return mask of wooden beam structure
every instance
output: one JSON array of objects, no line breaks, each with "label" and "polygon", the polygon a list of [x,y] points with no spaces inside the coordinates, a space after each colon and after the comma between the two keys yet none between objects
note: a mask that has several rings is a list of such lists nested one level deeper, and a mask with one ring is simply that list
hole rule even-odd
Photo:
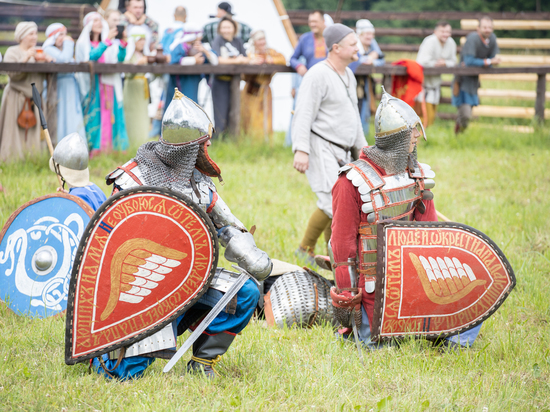
[{"label": "wooden beam structure", "polygon": [[[539,20],[544,17],[540,16],[535,20],[520,20],[516,19],[512,20],[493,20],[493,25],[495,30],[550,30],[550,19],[546,20]],[[478,26],[478,20],[469,18],[470,19],[462,19],[460,23],[461,23],[461,28],[465,30],[476,30]]]},{"label": "wooden beam structure", "polygon": [[[195,74],[208,74],[229,75],[233,77],[231,85],[232,95],[231,99],[232,105],[230,129],[231,133],[235,135],[239,134],[240,114],[240,79],[243,74],[267,75],[279,73],[294,73],[293,68],[282,65],[223,65],[213,66],[209,65],[189,66],[158,64],[148,65],[84,63],[76,64],[40,63],[9,63],[1,62],[0,67],[0,72],[68,73],[73,72],[92,72],[100,74],[123,73],[141,73],[190,75]],[[456,74],[461,75],[497,75],[532,74],[538,77],[535,108],[522,108],[494,106],[477,106],[474,110],[474,115],[483,116],[529,118],[535,116],[540,121],[550,114],[550,109],[545,109],[546,93],[546,79],[550,72],[550,65],[544,66],[479,68],[481,67],[452,67],[425,68],[423,72],[427,75]],[[405,75],[407,71],[404,66],[386,65],[379,67],[362,65],[356,71],[356,75],[383,74],[382,84],[390,91],[392,75]],[[447,102],[449,98],[445,98],[441,102]]]},{"label": "wooden beam structure", "polygon": [[[480,88],[478,91],[478,97],[497,98],[511,98],[521,100],[528,100],[535,101],[537,96],[537,91],[521,90],[497,89],[493,89]],[[550,92],[546,92],[545,97],[546,99],[550,99]]]},{"label": "wooden beam structure", "polygon": [[539,123],[543,123],[545,118],[546,111],[545,109],[546,87],[546,76],[543,74],[538,74],[537,87],[536,92],[535,113],[535,117]]},{"label": "wooden beam structure", "polygon": [[[434,21],[441,20],[450,20],[455,21],[465,19],[477,19],[483,16],[487,15],[494,19],[509,20],[540,20],[545,19],[550,20],[550,12],[470,12],[448,11],[410,12],[400,12],[386,11],[380,12],[361,10],[363,11],[347,11],[343,10],[341,13],[341,20],[357,20],[361,19],[380,20],[430,20]],[[314,10],[288,10],[288,15],[292,21],[299,18],[307,20],[308,15]],[[335,17],[335,11],[326,11],[331,17]]]}]

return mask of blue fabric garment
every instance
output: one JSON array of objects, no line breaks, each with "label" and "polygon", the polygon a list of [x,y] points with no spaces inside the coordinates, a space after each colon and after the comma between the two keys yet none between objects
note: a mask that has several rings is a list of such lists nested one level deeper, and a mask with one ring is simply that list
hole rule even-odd
[{"label": "blue fabric garment", "polygon": [[355,62],[353,62],[348,66],[354,73],[360,65],[366,60],[368,55],[374,51],[378,53],[379,57],[378,59],[374,60],[372,64],[376,67],[385,65],[385,57],[378,44],[376,40],[372,39],[371,43],[368,49],[362,54],[358,53],[358,60]]},{"label": "blue fabric garment", "polygon": [[471,55],[464,55],[464,62],[466,66],[482,67],[485,66],[485,59],[481,58],[476,58],[475,56]]},{"label": "blue fabric garment", "polygon": [[[118,379],[123,381],[140,378],[143,374],[148,366],[154,362],[156,358],[149,358],[140,356],[131,357],[122,359],[120,365],[113,371],[109,373]],[[113,379],[105,371],[99,362],[98,358],[94,358],[92,362],[92,367],[98,374],[102,375],[108,379]],[[102,358],[107,369],[111,369],[117,364],[117,359],[109,360],[108,355],[104,354]]]},{"label": "blue fabric garment", "polygon": [[[85,131],[80,92],[75,77],[74,73],[58,73],[57,78],[57,143],[64,137],[72,133],[77,133],[86,139],[86,131]],[[74,63],[74,41],[70,40],[64,40],[62,49],[52,46],[44,48],[44,52],[55,59],[55,63]]]},{"label": "blue fabric garment", "polygon": [[452,96],[452,105],[456,107],[460,107],[463,104],[467,104],[473,106],[478,106],[479,104],[479,98],[477,94],[472,94],[467,92],[463,90],[460,90],[458,96]]},{"label": "blue fabric garment", "polygon": [[[198,104],[198,89],[200,81],[204,78],[204,75],[170,75],[167,88],[165,90],[165,99],[164,112],[173,98],[174,92],[174,88],[176,87],[186,96]],[[171,60],[170,64],[174,64],[179,65],[182,58],[187,57],[188,55],[183,44],[178,44],[171,52]],[[204,64],[208,64],[210,63],[206,55]]]},{"label": "blue fabric garment", "polygon": [[[295,69],[300,65],[304,64],[308,70],[314,65],[319,62],[325,60],[327,56],[320,58],[315,58],[315,53],[314,36],[312,32],[307,32],[301,36],[294,52],[290,60],[290,65]],[[302,55],[305,59],[305,63],[302,63],[299,59]]]},{"label": "blue fabric garment", "polygon": [[[100,86],[102,85],[99,75],[95,73],[93,85],[95,85],[94,90],[90,90],[89,95],[84,97],[82,107],[84,115],[85,126],[89,149],[101,150],[101,104],[103,103],[100,98]],[[112,113],[114,117],[112,127],[112,146],[114,150],[120,151],[127,150],[129,146],[129,139],[127,133],[123,108],[123,102],[114,97],[112,104]],[[107,49],[107,44],[102,42],[96,47],[92,47],[90,53],[90,61],[98,61]],[[117,57],[119,62],[124,62],[127,49],[120,47]],[[113,92],[114,96],[117,93]]]},{"label": "blue fabric garment", "polygon": [[170,54],[171,50],[170,47],[173,43],[177,36],[181,36],[183,34],[184,24],[183,22],[175,22],[173,26],[166,29],[164,32],[160,43],[162,44],[164,54]]},{"label": "blue fabric garment", "polygon": [[89,185],[82,187],[73,187],[69,190],[69,194],[76,196],[80,198],[90,205],[91,208],[95,211],[106,201],[106,197],[102,190],[98,186],[91,182]]}]

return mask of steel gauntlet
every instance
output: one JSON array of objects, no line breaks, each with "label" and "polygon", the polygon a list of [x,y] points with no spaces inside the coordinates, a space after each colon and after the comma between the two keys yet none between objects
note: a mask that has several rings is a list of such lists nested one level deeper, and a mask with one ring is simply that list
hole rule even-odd
[{"label": "steel gauntlet", "polygon": [[227,260],[234,262],[247,271],[259,281],[266,279],[270,274],[272,270],[272,264],[271,260],[266,253],[258,248],[255,243],[253,236],[247,232],[243,232],[232,226],[228,226],[223,228],[219,236],[220,243],[226,248],[224,256]]}]

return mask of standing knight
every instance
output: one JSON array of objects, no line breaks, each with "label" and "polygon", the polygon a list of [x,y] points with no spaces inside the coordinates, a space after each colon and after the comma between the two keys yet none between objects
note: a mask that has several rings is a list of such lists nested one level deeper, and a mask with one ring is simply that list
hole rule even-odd
[{"label": "standing knight", "polygon": [[[371,338],[375,297],[375,283],[377,259],[377,224],[384,220],[438,221],[432,195],[429,190],[435,186],[435,174],[428,165],[417,162],[417,141],[420,136],[426,137],[420,118],[410,106],[401,100],[393,97],[384,91],[375,118],[375,145],[363,148],[358,160],[340,168],[338,179],[333,188],[333,216],[331,243],[333,265],[337,287],[331,290],[336,318],[348,329],[351,325],[350,313],[355,308],[355,320],[358,326],[359,338],[367,347],[376,347]],[[471,330],[449,338],[443,343],[449,346],[458,345],[464,346],[472,344],[480,330],[481,324]],[[351,287],[350,274],[355,277],[357,270],[359,277],[357,290]],[[348,335],[349,329],[341,332]]]},{"label": "standing knight", "polygon": [[[225,259],[236,263],[260,281],[268,277],[272,269],[272,263],[267,254],[256,247],[253,237],[231,211],[217,192],[211,177],[221,178],[220,168],[209,156],[207,151],[213,131],[213,125],[203,109],[176,89],[175,95],[163,118],[162,131],[159,141],[146,143],[139,148],[134,158],[107,176],[107,184],[114,184],[113,193],[143,185],[167,188],[186,195],[205,211],[217,230],[219,241],[225,248]],[[188,371],[204,371],[209,378],[215,375],[213,367],[228,349],[237,334],[246,327],[259,300],[259,289],[255,282],[249,279],[237,294],[236,307],[231,304],[218,315],[193,345],[193,355],[187,366]],[[179,336],[205,315],[221,298],[224,294],[212,286],[222,283],[230,283],[237,279],[227,276],[227,271],[218,269],[209,289],[183,316],[151,337],[165,338],[176,331]],[[117,367],[117,361],[106,354],[100,359],[96,358],[93,362],[99,373],[122,379],[139,377],[155,357],[165,357],[165,352],[144,353],[123,359]]]}]

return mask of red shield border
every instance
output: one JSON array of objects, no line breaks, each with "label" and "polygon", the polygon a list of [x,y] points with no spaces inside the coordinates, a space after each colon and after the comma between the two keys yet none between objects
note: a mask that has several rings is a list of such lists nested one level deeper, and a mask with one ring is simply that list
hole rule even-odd
[{"label": "red shield border", "polygon": [[[215,229],[205,212],[186,196],[167,189],[143,186],[123,191],[108,199],[97,211],[88,225],[81,240],[74,263],[69,290],[66,325],[65,354],[65,364],[74,364],[132,344],[158,331],[179,317],[193,305],[208,288],[217,266],[219,248]],[[120,261],[126,254],[128,249],[136,249],[136,244],[155,255],[162,252],[182,266],[163,276],[163,287],[144,297],[142,307],[133,306],[121,299],[123,289],[113,291],[113,285],[121,285],[124,273],[118,283],[114,281],[112,268],[127,265],[126,259]],[[171,221],[184,234],[177,238],[188,240],[175,241],[159,228],[163,219]],[[198,252],[205,244],[209,253],[207,263],[199,266],[195,260]],[[142,226],[134,224],[142,221],[140,216],[145,214],[148,222]],[[106,278],[110,289],[109,297],[105,291]],[[101,276],[106,276],[101,284],[102,289],[98,293]],[[130,229],[136,229],[129,234],[124,233]],[[186,258],[190,255],[192,260]]]},{"label": "red shield border", "polygon": [[[516,280],[512,267],[498,246],[483,233],[469,226],[452,222],[399,222],[380,222],[377,231],[377,268],[373,325],[373,341],[383,341],[407,336],[424,337],[430,339],[442,338],[458,334],[477,326],[494,313],[516,285]],[[419,258],[423,254],[438,259],[458,257],[468,264],[468,270],[462,271],[472,273],[471,277],[446,278],[440,279],[432,273],[428,275]],[[458,280],[463,281],[464,285],[458,284]]]}]

